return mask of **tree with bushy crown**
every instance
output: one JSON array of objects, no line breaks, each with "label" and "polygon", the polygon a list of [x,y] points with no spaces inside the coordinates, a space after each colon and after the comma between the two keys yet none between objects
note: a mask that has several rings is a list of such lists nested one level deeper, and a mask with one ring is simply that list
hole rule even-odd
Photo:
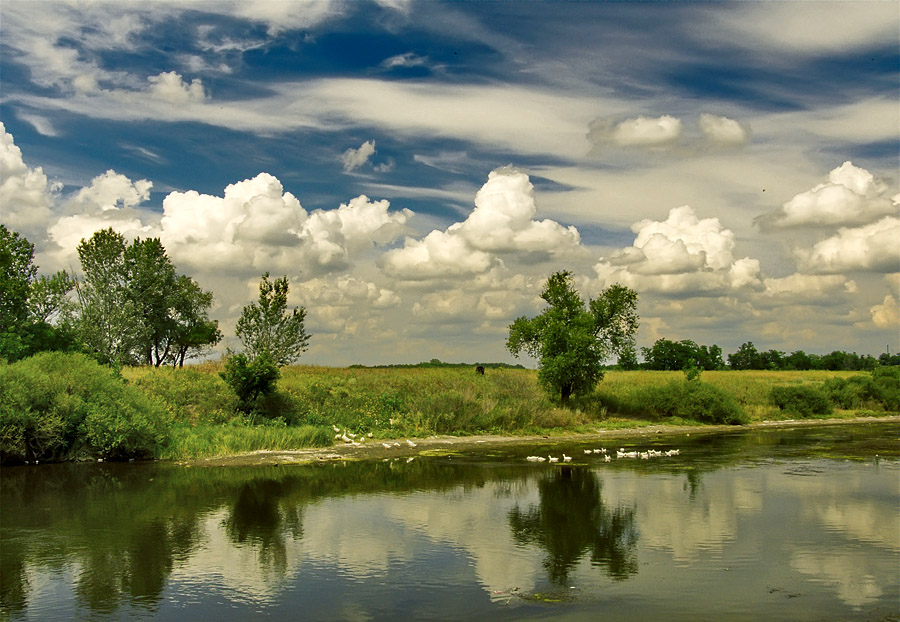
[{"label": "tree with bushy crown", "polygon": [[20,237],[18,233],[7,229],[4,225],[0,225],[0,358],[15,360],[25,347],[20,333],[27,319],[27,302],[31,284],[38,271],[33,264],[34,247],[27,239]]},{"label": "tree with bushy crown", "polygon": [[523,352],[539,360],[538,378],[548,392],[559,397],[561,403],[566,404],[572,394],[589,393],[603,376],[602,363],[611,356],[624,353],[634,348],[634,339],[639,323],[637,312],[637,293],[625,286],[614,284],[603,290],[598,298],[588,300],[587,305],[574,288],[570,271],[560,271],[550,276],[541,296],[549,305],[541,314],[533,318],[519,317],[511,326],[506,348],[515,356]]},{"label": "tree with bushy crown", "polygon": [[123,235],[110,228],[95,232],[89,239],[82,239],[77,248],[83,274],[82,278],[76,282],[75,290],[77,295],[77,333],[86,350],[102,363],[120,365],[134,364],[138,361],[135,355],[148,333],[143,323],[138,305],[128,291],[128,275],[125,259],[126,245]]},{"label": "tree with bushy crown", "polygon": [[268,271],[262,277],[259,287],[259,301],[244,307],[236,326],[236,332],[251,359],[256,359],[265,353],[274,365],[281,366],[287,365],[296,360],[308,347],[309,336],[305,330],[304,323],[306,312],[304,307],[295,308],[288,312],[287,303],[289,284],[287,275],[270,282]]}]

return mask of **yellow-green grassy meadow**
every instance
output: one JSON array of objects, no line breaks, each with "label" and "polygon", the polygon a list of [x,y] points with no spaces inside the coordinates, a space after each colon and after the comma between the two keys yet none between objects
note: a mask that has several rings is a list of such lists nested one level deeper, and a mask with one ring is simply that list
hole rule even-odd
[{"label": "yellow-green grassy meadow", "polygon": [[[334,428],[374,440],[442,434],[469,435],[490,433],[512,435],[545,434],[553,435],[656,424],[700,425],[689,417],[659,417],[641,407],[649,388],[672,386],[686,381],[683,372],[629,371],[608,371],[593,395],[576,398],[569,408],[561,408],[546,396],[533,369],[488,368],[484,376],[476,374],[474,368],[444,367],[402,368],[341,368],[297,366],[282,368],[276,396],[265,403],[269,417],[236,415],[234,397],[218,374],[223,364],[214,362],[178,369],[128,368],[121,373],[129,382],[164,402],[173,420],[173,438],[160,457],[173,459],[225,455],[259,449],[292,449],[330,444],[336,435]],[[793,418],[773,404],[770,396],[773,386],[822,386],[828,378],[849,378],[863,372],[807,371],[712,371],[703,373],[700,380],[734,397],[746,422]],[[837,410],[826,416],[847,418],[881,413],[864,410]]]}]

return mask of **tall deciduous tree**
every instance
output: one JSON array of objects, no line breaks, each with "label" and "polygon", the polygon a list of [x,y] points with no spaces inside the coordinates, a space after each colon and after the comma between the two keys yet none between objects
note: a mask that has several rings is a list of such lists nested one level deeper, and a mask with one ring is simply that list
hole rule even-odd
[{"label": "tall deciduous tree", "polygon": [[765,368],[762,356],[752,342],[748,341],[740,346],[737,352],[728,356],[728,362],[730,367],[735,370],[759,370]]},{"label": "tall deciduous tree", "polygon": [[170,339],[170,355],[173,366],[183,366],[185,358],[202,354],[223,339],[216,320],[210,320],[207,314],[213,299],[212,293],[201,289],[195,281],[189,277],[182,275],[177,278],[176,288],[177,294],[173,311],[175,329]]},{"label": "tall deciduous tree", "polygon": [[589,299],[587,305],[574,288],[570,271],[560,271],[549,278],[541,296],[549,305],[540,315],[533,318],[519,317],[511,326],[506,348],[515,356],[523,352],[539,360],[538,376],[545,389],[558,396],[564,405],[572,394],[590,392],[603,375],[602,366],[605,359],[634,347],[634,338],[640,321],[636,312],[637,294],[629,288],[616,284],[606,288],[597,299]]},{"label": "tall deciduous tree", "polygon": [[254,360],[265,353],[276,366],[284,366],[296,360],[308,347],[309,336],[305,330],[304,323],[306,312],[304,307],[295,308],[288,312],[287,305],[289,282],[286,276],[270,281],[268,271],[262,277],[259,287],[259,301],[244,307],[236,326],[236,333],[242,342],[250,358]]},{"label": "tall deciduous tree", "polygon": [[134,300],[127,290],[127,274],[125,264],[125,240],[120,233],[110,228],[93,233],[91,238],[81,241],[77,248],[84,278],[76,284],[78,304],[78,319],[76,323],[78,336],[88,350],[102,363],[122,365],[137,363],[135,355],[146,336],[143,324]]},{"label": "tall deciduous tree", "polygon": [[96,232],[89,240],[83,240],[78,249],[85,278],[77,286],[79,304],[78,325],[81,338],[102,362],[122,364],[140,363],[158,366],[165,364],[181,365],[191,352],[200,352],[221,340],[217,322],[210,320],[206,314],[212,303],[212,293],[203,291],[190,277],[178,275],[161,242],[157,238],[137,239],[128,246],[122,236],[111,229]]},{"label": "tall deciduous tree", "polygon": [[15,361],[25,347],[22,336],[22,330],[27,320],[27,302],[31,283],[37,271],[33,263],[34,247],[26,238],[0,224],[0,290],[0,357]]}]

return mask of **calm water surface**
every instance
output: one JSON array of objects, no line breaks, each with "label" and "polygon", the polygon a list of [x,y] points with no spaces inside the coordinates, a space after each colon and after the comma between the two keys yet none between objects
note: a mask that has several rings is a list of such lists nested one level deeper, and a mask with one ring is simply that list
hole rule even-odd
[{"label": "calm water surface", "polygon": [[[604,461],[601,454],[584,454],[600,444],[487,447],[479,454],[458,454],[362,463],[248,468],[191,468],[154,464],[58,465],[4,468],[0,480],[0,617],[15,620],[376,620],[537,619],[560,620],[897,620],[900,604],[900,426],[894,423],[735,432],[719,436],[647,437],[610,443],[610,449],[680,449],[679,456]],[[572,455],[572,463],[531,463],[526,455]]]}]

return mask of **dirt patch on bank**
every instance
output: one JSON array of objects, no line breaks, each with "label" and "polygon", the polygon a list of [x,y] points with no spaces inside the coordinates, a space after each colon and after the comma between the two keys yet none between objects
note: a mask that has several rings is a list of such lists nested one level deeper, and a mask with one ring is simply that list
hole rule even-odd
[{"label": "dirt patch on bank", "polygon": [[192,466],[230,466],[283,465],[352,460],[376,460],[415,456],[447,450],[466,453],[490,446],[495,447],[499,445],[513,446],[552,443],[571,443],[625,439],[693,436],[719,434],[758,428],[842,425],[868,423],[900,422],[900,416],[843,419],[766,421],[740,426],[717,425],[701,426],[688,426],[655,425],[637,428],[606,430],[601,429],[593,433],[544,436],[503,436],[491,435],[459,437],[455,436],[436,436],[414,439],[370,440],[359,445],[343,444],[325,448],[315,448],[292,450],[261,450],[245,454],[188,461],[181,463]]}]

